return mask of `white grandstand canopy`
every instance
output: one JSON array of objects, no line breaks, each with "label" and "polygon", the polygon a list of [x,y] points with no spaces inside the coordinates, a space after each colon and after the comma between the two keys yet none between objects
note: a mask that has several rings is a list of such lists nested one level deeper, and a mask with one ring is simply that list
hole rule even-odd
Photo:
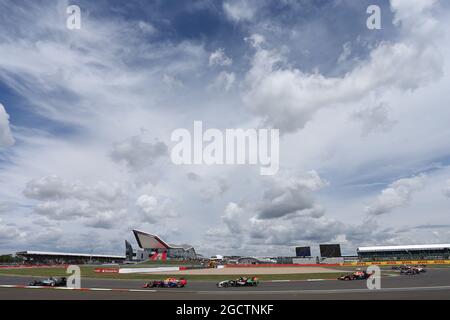
[{"label": "white grandstand canopy", "polygon": [[22,252],[18,252],[15,254],[22,255],[34,255],[55,256],[66,256],[79,257],[108,258],[124,259],[125,257],[126,256],[112,255],[96,254],[76,253],[72,253],[54,252],[34,251],[20,251]]},{"label": "white grandstand canopy", "polygon": [[194,248],[190,245],[185,244],[183,245],[179,245],[169,244],[160,238],[159,236],[142,231],[141,230],[133,229],[134,234],[139,247],[144,249],[148,248],[155,249],[178,249],[189,250]]},{"label": "white grandstand canopy", "polygon": [[140,248],[164,249],[170,248],[171,246],[164,241],[159,237],[156,235],[151,234],[135,229],[133,231],[137,242]]},{"label": "white grandstand canopy", "polygon": [[359,252],[365,252],[386,251],[395,251],[416,250],[433,250],[446,249],[450,249],[450,244],[432,244],[428,245],[416,245],[394,246],[380,246],[362,247],[358,247],[357,250]]}]

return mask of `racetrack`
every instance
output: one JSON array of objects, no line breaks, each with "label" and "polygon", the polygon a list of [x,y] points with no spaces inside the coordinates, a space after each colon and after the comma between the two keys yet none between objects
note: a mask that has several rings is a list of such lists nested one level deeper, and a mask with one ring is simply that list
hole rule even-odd
[{"label": "racetrack", "polygon": [[240,267],[234,267],[230,268],[221,268],[199,269],[190,269],[177,271],[161,272],[161,274],[166,274],[182,276],[183,275],[234,275],[251,274],[255,275],[278,274],[301,274],[324,273],[349,272],[342,269],[326,267]]},{"label": "racetrack", "polygon": [[[32,277],[0,276],[0,299],[151,299],[190,299],[214,300],[235,299],[322,299],[450,299],[450,269],[429,269],[427,273],[411,276],[388,276],[381,279],[382,290],[367,290],[365,281],[339,281],[335,280],[321,281],[297,281],[261,282],[258,287],[246,288],[217,288],[214,282],[202,281],[190,281],[187,287],[178,289],[141,289],[142,281],[134,280],[86,279],[82,280],[82,287],[87,290],[35,289],[4,287],[6,285],[26,285]],[[104,291],[108,289],[115,289],[112,291]],[[98,289],[93,291],[88,289]]]}]

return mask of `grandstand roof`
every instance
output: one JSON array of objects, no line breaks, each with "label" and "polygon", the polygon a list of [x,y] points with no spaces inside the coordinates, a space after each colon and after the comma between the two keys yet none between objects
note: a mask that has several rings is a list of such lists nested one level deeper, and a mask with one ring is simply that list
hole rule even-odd
[{"label": "grandstand roof", "polygon": [[101,258],[125,259],[125,256],[111,255],[96,254],[76,253],[51,252],[37,251],[21,251],[16,253],[16,255],[26,255],[33,256],[31,255],[40,256],[46,256],[67,257],[82,257]]},{"label": "grandstand roof", "polygon": [[160,238],[159,236],[155,235],[135,229],[133,231],[137,242],[140,248],[147,249],[181,249],[186,250],[193,249],[193,247],[189,245],[179,245],[169,244]]},{"label": "grandstand roof", "polygon": [[386,251],[399,251],[412,250],[410,251],[419,250],[433,250],[446,249],[450,249],[450,244],[432,244],[428,245],[416,245],[394,246],[379,246],[363,247],[359,247],[357,248],[357,252],[365,252]]}]

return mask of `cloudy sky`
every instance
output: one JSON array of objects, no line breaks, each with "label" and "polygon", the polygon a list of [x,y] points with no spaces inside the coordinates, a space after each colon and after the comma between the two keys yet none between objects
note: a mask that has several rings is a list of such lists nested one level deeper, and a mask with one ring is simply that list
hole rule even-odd
[{"label": "cloudy sky", "polygon": [[[132,240],[132,227],[158,234],[170,243],[191,243],[202,254],[293,255],[295,245],[314,245],[325,242],[341,243],[345,254],[353,254],[359,245],[450,243],[450,5],[444,0],[363,0],[250,0],[186,1],[166,0],[144,1],[17,1],[0,0],[0,254],[23,250],[46,250],[123,254],[125,239]],[[275,128],[280,130],[280,170],[275,176],[261,176],[255,165],[174,165],[170,156],[172,148],[171,133],[179,127],[192,131],[194,120],[201,120],[205,128]],[[81,30],[66,28],[67,6],[74,4],[81,8]],[[369,30],[366,25],[368,5],[381,7],[381,30]]]}]

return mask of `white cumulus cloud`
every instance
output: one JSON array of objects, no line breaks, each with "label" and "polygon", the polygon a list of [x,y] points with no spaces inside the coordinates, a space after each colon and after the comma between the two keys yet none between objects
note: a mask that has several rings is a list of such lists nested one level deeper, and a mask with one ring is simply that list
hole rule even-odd
[{"label": "white cumulus cloud", "polygon": [[396,123],[396,121],[390,119],[389,114],[389,110],[386,104],[382,103],[376,104],[378,105],[363,108],[353,113],[353,118],[361,122],[362,126],[362,133],[364,137],[374,132],[387,132],[393,128]]},{"label": "white cumulus cloud", "polygon": [[140,136],[135,136],[114,144],[111,153],[111,158],[115,161],[124,163],[132,170],[139,170],[151,165],[158,159],[168,155],[168,146],[162,142],[149,143],[142,140]]},{"label": "white cumulus cloud", "polygon": [[123,188],[118,183],[111,183],[99,182],[92,186],[86,185],[79,182],[75,182],[69,181],[55,175],[51,175],[29,181],[27,184],[23,193],[27,198],[37,200],[34,210],[37,214],[41,215],[51,220],[67,221],[72,220],[77,220],[87,226],[108,229],[118,225],[121,219],[127,215],[127,197]]},{"label": "white cumulus cloud", "polygon": [[141,220],[145,222],[155,223],[160,222],[168,218],[173,218],[179,216],[172,207],[172,201],[167,198],[161,200],[160,202],[155,196],[144,194],[139,196],[135,204],[141,214]]},{"label": "white cumulus cloud", "polygon": [[256,205],[258,213],[257,216],[258,219],[271,219],[278,218],[293,214],[322,215],[323,213],[316,205],[314,198],[312,196],[312,192],[317,191],[328,185],[328,182],[323,179],[314,171],[310,171],[309,173],[289,176],[283,175],[274,179],[269,187],[264,191],[262,201]]},{"label": "white cumulus cloud", "polygon": [[213,83],[211,84],[209,88],[227,92],[231,89],[235,81],[236,77],[234,73],[230,72],[222,71],[215,79]]},{"label": "white cumulus cloud", "polygon": [[387,188],[381,191],[381,193],[374,202],[370,205],[366,207],[366,212],[370,215],[380,215],[388,213],[397,208],[407,205],[411,200],[412,196],[415,192],[419,191],[424,188],[425,182],[425,176],[420,175],[409,178],[400,179],[394,182]]},{"label": "white cumulus cloud", "polygon": [[232,64],[232,59],[226,55],[226,54],[223,48],[220,48],[210,54],[209,61],[209,66],[217,65],[222,66],[228,66]]},{"label": "white cumulus cloud", "polygon": [[[293,132],[303,128],[312,118],[319,109],[356,102],[371,93],[378,92],[383,89],[414,90],[439,78],[443,74],[442,65],[443,58],[436,44],[437,40],[436,35],[437,27],[436,20],[428,13],[435,1],[421,1],[421,5],[411,12],[409,8],[416,6],[404,5],[404,1],[393,1],[392,6],[395,16],[395,21],[405,35],[403,39],[397,42],[382,42],[370,52],[368,59],[357,64],[352,70],[341,77],[326,76],[318,72],[308,73],[285,65],[285,57],[277,50],[266,49],[261,46],[255,46],[256,52],[253,59],[251,68],[246,77],[247,89],[243,97],[246,104],[251,111],[263,118],[266,124],[281,129],[285,132]],[[410,31],[420,29],[417,33]]]},{"label": "white cumulus cloud", "polygon": [[223,8],[227,16],[230,20],[238,22],[241,21],[250,20],[253,18],[255,11],[254,7],[249,4],[247,0],[230,0],[232,1],[227,1],[223,3]]}]

